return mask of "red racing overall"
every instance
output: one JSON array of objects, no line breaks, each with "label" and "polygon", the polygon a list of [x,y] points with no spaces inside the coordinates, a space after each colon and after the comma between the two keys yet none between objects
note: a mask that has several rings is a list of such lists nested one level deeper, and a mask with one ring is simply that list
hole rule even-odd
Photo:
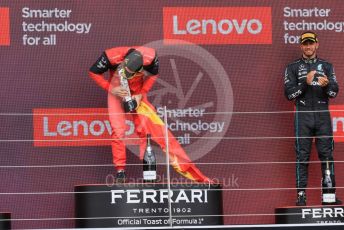
[{"label": "red racing overall", "polygon": [[[141,53],[143,58],[143,71],[137,72],[133,77],[128,80],[131,96],[141,94],[142,99],[135,113],[132,113],[133,120],[135,125],[135,129],[140,139],[140,157],[142,160],[146,144],[146,134],[151,133],[152,138],[166,153],[165,134],[165,128],[164,124],[156,112],[155,107],[148,102],[146,95],[153,85],[158,75],[159,62],[155,50],[147,47],[118,47],[107,49],[98,59],[94,65],[90,68],[89,75],[96,83],[106,91],[111,92],[111,89],[120,85],[116,70],[118,66],[122,63],[129,50],[135,49]],[[111,143],[112,147],[113,162],[118,170],[124,170],[126,165],[126,148],[123,140],[125,137],[125,132],[127,128],[125,122],[125,114],[122,105],[122,99],[109,93],[108,100],[109,112],[109,116],[112,129],[112,139]],[[169,143],[169,152],[171,164],[177,172],[190,179],[200,182],[209,181],[191,161],[183,149],[170,131],[168,131]],[[104,73],[109,71],[110,75],[107,81],[105,78]]]}]

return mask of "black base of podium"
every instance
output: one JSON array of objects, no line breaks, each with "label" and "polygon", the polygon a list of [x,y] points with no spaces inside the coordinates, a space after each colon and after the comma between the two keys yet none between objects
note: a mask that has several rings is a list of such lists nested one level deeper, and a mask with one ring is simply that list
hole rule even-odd
[{"label": "black base of podium", "polygon": [[[199,230],[209,229],[234,230],[285,230],[343,230],[344,226],[344,225],[336,225],[332,224],[322,225],[309,224],[297,225],[287,225],[283,224],[285,225],[252,225],[254,226],[246,225],[234,225],[219,227],[207,226],[207,228],[202,228],[196,229]],[[175,228],[179,230],[184,230],[188,228]],[[196,230],[195,228],[192,228],[192,230]]]},{"label": "black base of podium", "polygon": [[344,223],[344,206],[340,205],[323,206],[297,206],[277,208],[275,210],[275,215],[276,213],[275,220],[276,224],[296,224],[313,223],[317,224],[338,223]]},{"label": "black base of podium", "polygon": [[11,214],[9,213],[0,213],[0,228],[1,230],[4,229],[11,229],[11,223],[10,218],[11,220]]},{"label": "black base of podium", "polygon": [[[222,196],[221,186],[218,184],[170,184],[170,194],[167,184],[157,184],[153,183],[137,184],[131,184],[116,184],[110,187],[105,185],[84,185],[75,187],[75,205],[76,227],[81,228],[130,227],[154,227],[169,226],[171,220],[173,226],[191,226],[214,225],[223,225]],[[171,199],[171,205],[168,204]],[[170,219],[170,212],[172,217]]]}]

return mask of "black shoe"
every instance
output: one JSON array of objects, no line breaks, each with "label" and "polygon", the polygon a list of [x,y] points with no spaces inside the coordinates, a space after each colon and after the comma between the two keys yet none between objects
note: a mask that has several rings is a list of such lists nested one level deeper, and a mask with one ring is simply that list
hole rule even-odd
[{"label": "black shoe", "polygon": [[116,177],[116,183],[125,183],[126,179],[126,175],[124,170],[121,170],[117,172]]},{"label": "black shoe", "polygon": [[336,198],[335,206],[336,205],[342,205],[343,203],[340,199]]},{"label": "black shoe", "polygon": [[296,206],[306,206],[306,195],[304,191],[300,191],[299,193],[298,191],[298,198],[297,196]]}]

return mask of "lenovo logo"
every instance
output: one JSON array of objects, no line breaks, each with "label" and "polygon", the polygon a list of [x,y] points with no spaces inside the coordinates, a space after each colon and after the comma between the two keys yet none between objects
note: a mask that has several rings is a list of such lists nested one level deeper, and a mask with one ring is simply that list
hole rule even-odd
[{"label": "lenovo logo", "polygon": [[10,23],[9,8],[0,7],[0,46],[9,46],[10,44]]},{"label": "lenovo logo", "polygon": [[[108,110],[105,108],[90,108],[72,109],[64,108],[62,109],[34,109],[33,113],[34,115],[33,119],[34,133],[34,146],[42,147],[45,146],[87,146],[106,145],[110,145],[112,129],[111,124],[108,118]],[[126,137],[131,138],[135,138],[135,127],[133,122],[128,116],[126,120],[127,129],[125,133]],[[125,144],[133,144],[135,143],[134,139],[128,139]]]},{"label": "lenovo logo", "polygon": [[344,142],[344,105],[331,105],[330,108],[331,112],[332,124],[334,140],[336,142]]},{"label": "lenovo logo", "polygon": [[[251,34],[257,34],[261,32],[263,26],[260,20],[254,19],[249,20],[245,19],[239,22],[239,21],[235,19],[231,20],[225,19],[221,20],[218,22],[212,19],[199,21],[194,19],[190,20],[186,23],[185,29],[179,29],[178,16],[174,15],[173,18],[173,34],[206,34],[210,33],[213,34],[217,34],[217,33],[226,35],[233,32],[238,34],[242,34],[246,31]],[[210,31],[208,31],[208,27],[210,27]]]},{"label": "lenovo logo", "polygon": [[272,44],[271,7],[223,7],[219,8],[191,7],[165,7],[163,10],[164,35],[165,43],[173,44],[177,41],[166,40],[169,39],[176,39],[199,44]]}]

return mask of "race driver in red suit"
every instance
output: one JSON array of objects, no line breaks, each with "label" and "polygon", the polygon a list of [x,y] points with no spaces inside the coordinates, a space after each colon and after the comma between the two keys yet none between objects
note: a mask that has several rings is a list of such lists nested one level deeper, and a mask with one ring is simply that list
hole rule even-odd
[{"label": "race driver in red suit", "polygon": [[[147,98],[147,93],[152,87],[158,75],[159,64],[157,55],[154,49],[146,47],[116,47],[105,50],[95,63],[90,69],[89,74],[92,79],[101,87],[109,93],[108,101],[109,111],[109,116],[112,129],[112,148],[113,162],[117,170],[116,182],[125,182],[126,153],[126,149],[124,141],[126,128],[125,119],[125,115],[122,104],[124,96],[128,96],[128,92],[120,85],[118,73],[119,69],[123,69],[129,85],[130,90],[130,94],[137,103],[136,110],[131,114],[134,122],[136,131],[140,139],[140,157],[142,160],[146,144],[146,134],[150,133],[154,141],[160,145],[164,152],[166,152],[165,139],[166,134],[164,133],[165,127],[163,122],[157,114],[154,106],[150,104]],[[200,171],[191,161],[170,131],[168,131],[169,148],[170,162],[176,171],[189,179],[200,182],[210,182],[209,178],[203,175]],[[109,70],[109,78],[107,79],[103,74]]]}]

